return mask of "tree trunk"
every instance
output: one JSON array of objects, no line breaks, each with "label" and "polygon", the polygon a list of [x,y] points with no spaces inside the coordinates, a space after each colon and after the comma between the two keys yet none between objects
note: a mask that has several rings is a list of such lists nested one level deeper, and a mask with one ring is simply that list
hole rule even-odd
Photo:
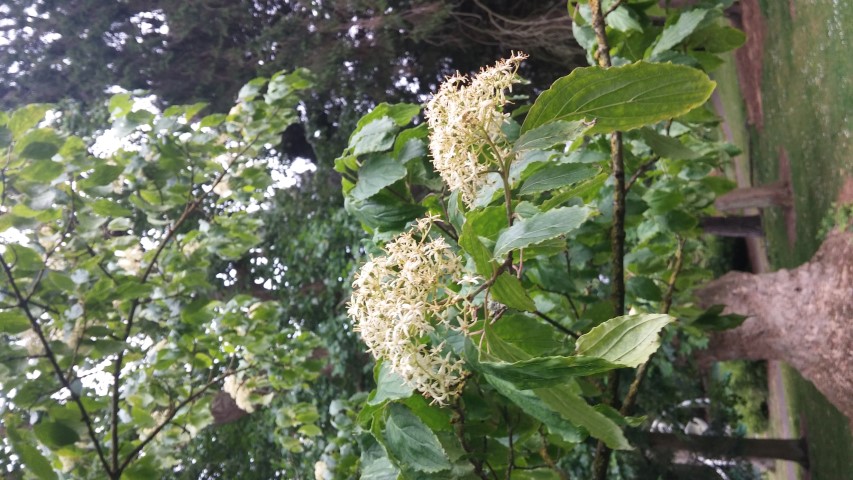
[{"label": "tree trunk", "polygon": [[761,459],[773,459],[793,461],[808,466],[808,456],[805,441],[801,439],[755,439],[736,437],[696,435],[652,432],[645,432],[637,436],[640,444],[652,450],[661,450],[671,452],[684,452],[694,456],[699,456],[709,459],[729,459],[738,458]]},{"label": "tree trunk", "polygon": [[853,419],[853,318],[853,233],[832,232],[811,261],[793,270],[785,270],[764,274],[754,274],[731,272],[700,289],[696,294],[703,306],[722,304],[727,306],[727,312],[745,315],[750,317],[738,328],[717,333],[711,337],[709,348],[700,360],[704,362],[736,359],[781,360],[790,364],[809,380],[849,419]]}]

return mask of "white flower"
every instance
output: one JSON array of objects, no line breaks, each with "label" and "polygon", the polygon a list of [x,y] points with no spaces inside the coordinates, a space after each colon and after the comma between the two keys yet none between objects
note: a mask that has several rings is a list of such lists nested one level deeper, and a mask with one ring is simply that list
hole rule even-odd
[{"label": "white flower", "polygon": [[254,407],[250,399],[251,390],[247,387],[245,382],[240,380],[236,375],[229,375],[224,381],[223,390],[230,395],[240,409],[248,413],[254,412]]},{"label": "white flower", "polygon": [[314,474],[315,480],[328,480],[332,478],[331,472],[330,472],[326,463],[321,460],[316,462],[314,466]]},{"label": "white flower", "polygon": [[230,188],[229,184],[226,179],[222,179],[213,187],[212,191],[219,196],[224,198],[229,196],[234,192]]},{"label": "white flower", "polygon": [[[428,234],[434,218],[426,218],[419,221],[413,230],[403,233],[385,246],[386,255],[374,258],[363,265],[355,277],[352,295],[348,311],[369,350],[376,358],[385,360],[394,372],[398,374],[409,384],[436,403],[445,404],[461,391],[466,374],[461,360],[454,361],[449,354],[444,354],[444,345],[430,346],[424,342],[438,323],[466,333],[474,313],[465,300],[448,287],[454,284],[459,285],[464,272],[462,260],[441,237],[429,239]],[[452,324],[447,314],[450,307],[462,303],[456,324]]]},{"label": "white flower", "polygon": [[505,161],[511,152],[502,131],[502,127],[508,115],[502,111],[506,102],[506,93],[518,80],[516,74],[519,63],[528,57],[521,53],[515,53],[508,59],[500,60],[495,66],[484,69],[472,79],[458,74],[447,79],[427,105],[425,113],[430,130],[430,145],[434,166],[450,189],[459,192],[464,202],[471,207],[484,181],[486,174],[499,161]]},{"label": "white flower", "polygon": [[115,255],[120,258],[116,263],[121,268],[131,275],[137,275],[142,267],[142,260],[144,252],[138,244],[128,250],[116,250]]}]

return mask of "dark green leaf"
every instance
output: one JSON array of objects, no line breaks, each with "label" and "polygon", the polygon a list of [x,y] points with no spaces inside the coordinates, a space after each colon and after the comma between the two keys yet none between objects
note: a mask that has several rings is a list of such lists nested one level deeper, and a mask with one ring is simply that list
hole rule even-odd
[{"label": "dark green leaf", "polygon": [[525,360],[514,362],[480,361],[480,368],[483,372],[512,383],[515,387],[523,390],[528,389],[554,386],[571,382],[576,377],[595,375],[616,369],[621,367],[600,358],[581,356],[547,356],[545,357],[535,357]]},{"label": "dark green leaf", "polygon": [[658,332],[665,326],[676,320],[672,316],[661,314],[639,314],[617,317],[609,320],[597,326],[579,338],[576,343],[578,354],[593,357],[601,358],[613,363],[627,367],[636,367],[647,361],[650,355],[656,351],[660,344]]},{"label": "dark green leaf", "polygon": [[485,375],[486,380],[502,395],[514,403],[526,413],[546,425],[551,432],[560,436],[565,442],[576,443],[583,441],[585,434],[550,407],[540,398],[529,390],[519,390],[510,383],[491,375]]},{"label": "dark green leaf", "polygon": [[567,186],[589,179],[599,172],[599,169],[588,165],[580,164],[553,164],[545,167],[532,174],[524,183],[518,193],[524,195],[537,193]]},{"label": "dark green leaf", "polygon": [[626,283],[626,289],[633,297],[653,302],[660,301],[662,297],[660,288],[656,285],[654,281],[647,277],[640,276],[636,276],[629,279]]},{"label": "dark green leaf", "polygon": [[360,201],[349,197],[345,198],[345,205],[348,211],[365,224],[372,228],[391,229],[399,228],[422,214],[426,209],[419,205],[405,203],[390,194],[381,192],[365,201]]},{"label": "dark green leaf", "polygon": [[365,200],[374,195],[384,188],[391,185],[406,176],[407,171],[405,166],[389,155],[383,155],[379,156],[372,156],[368,158],[359,170],[357,185],[349,192],[356,200]]},{"label": "dark green leaf", "polygon": [[387,442],[386,448],[404,465],[408,468],[423,472],[432,473],[450,469],[452,466],[443,448],[435,434],[416,416],[407,407],[397,404],[390,404],[387,409],[387,414],[384,431]]},{"label": "dark green leaf", "polygon": [[132,211],[119,205],[115,201],[104,199],[96,199],[92,204],[92,208],[95,213],[102,216],[113,217],[121,217],[130,215]]},{"label": "dark green leaf", "polygon": [[656,214],[665,213],[678,207],[683,203],[684,199],[683,195],[680,191],[672,189],[654,188],[647,191],[643,196],[643,198],[649,206],[652,212]]},{"label": "dark green leaf", "polygon": [[725,306],[717,305],[708,309],[695,319],[688,325],[709,331],[721,331],[737,327],[744,322],[747,317],[735,314],[722,314]]},{"label": "dark green leaf", "polygon": [[723,25],[713,24],[692,34],[688,40],[689,45],[696,48],[700,48],[706,52],[713,53],[721,53],[733,50],[743,45],[746,39],[746,35],[738,29]]},{"label": "dark green leaf", "polygon": [[120,166],[103,163],[95,167],[94,171],[88,174],[87,178],[80,181],[81,187],[85,189],[106,185],[117,179],[124,169]]},{"label": "dark green leaf", "polygon": [[496,278],[495,282],[491,287],[490,292],[495,300],[511,308],[524,311],[532,311],[536,310],[535,304],[524,289],[519,279],[509,273],[504,272]]},{"label": "dark green leaf", "polygon": [[63,423],[48,421],[43,421],[33,427],[36,437],[43,443],[53,449],[72,444],[78,441],[80,437],[75,430]]},{"label": "dark green leaf", "polygon": [[12,334],[16,334],[31,328],[30,322],[24,314],[16,310],[5,311],[0,312],[0,333]]},{"label": "dark green leaf", "polygon": [[390,400],[404,399],[410,397],[413,393],[413,388],[406,384],[402,377],[393,372],[390,367],[384,362],[379,362],[374,368],[374,375],[376,378],[376,393],[367,403],[374,405]]},{"label": "dark green leaf", "polygon": [[41,183],[48,184],[63,173],[62,165],[48,159],[36,160],[29,161],[21,172],[21,177],[27,180]]},{"label": "dark green leaf", "polygon": [[398,128],[395,122],[389,117],[383,117],[367,124],[355,132],[350,141],[350,145],[353,150],[353,155],[362,155],[368,153],[387,151],[393,147],[395,138]]},{"label": "dark green leaf", "polygon": [[490,278],[497,268],[497,264],[492,261],[491,251],[486,247],[477,235],[470,221],[464,224],[461,235],[459,239],[459,244],[474,260],[478,274]]},{"label": "dark green leaf", "polygon": [[654,152],[661,157],[668,158],[675,160],[688,160],[698,158],[700,155],[683,144],[679,140],[675,138],[662,135],[650,128],[642,128],[641,133],[645,141]]},{"label": "dark green leaf", "polygon": [[584,133],[591,126],[581,121],[559,121],[550,122],[528,131],[521,135],[515,143],[513,147],[513,151],[518,152],[528,150],[540,150],[547,149],[558,144],[570,144]]},{"label": "dark green leaf", "polygon": [[702,104],[708,99],[715,85],[703,72],[690,67],[668,64],[639,63],[605,69],[597,67],[577,68],[569,75],[558,80],[536,100],[524,123],[522,132],[528,131],[555,120],[596,120],[595,125],[590,130],[591,134],[619,130],[628,130],[637,128],[681,115]]},{"label": "dark green leaf", "polygon": [[517,222],[512,226],[501,233],[497,239],[493,256],[496,259],[502,259],[508,252],[533,245],[572,232],[587,220],[592,213],[591,208],[574,206],[554,209]]},{"label": "dark green leaf", "polygon": [[683,12],[675,23],[665,27],[658,40],[654,45],[650,53],[650,57],[654,57],[672,48],[693,33],[706,17],[709,11],[704,9],[697,9],[689,11]]},{"label": "dark green leaf", "polygon": [[609,172],[602,172],[594,177],[575,186],[557,192],[542,205],[542,210],[546,211],[559,206],[570,199],[578,197],[585,201],[587,201],[595,194],[599,191],[609,177]]},{"label": "dark green leaf", "polygon": [[551,387],[532,390],[547,405],[568,421],[587,430],[592,436],[602,441],[611,449],[628,450],[632,449],[618,424],[606,416],[597,411],[591,406],[579,395],[564,387]]}]

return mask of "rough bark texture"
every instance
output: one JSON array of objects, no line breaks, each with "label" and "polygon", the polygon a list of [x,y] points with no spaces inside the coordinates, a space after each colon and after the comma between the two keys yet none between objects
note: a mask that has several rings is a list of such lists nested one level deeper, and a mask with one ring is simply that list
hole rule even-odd
[{"label": "rough bark texture", "polygon": [[732,271],[698,291],[700,302],[705,306],[725,304],[728,312],[750,316],[739,328],[718,333],[713,336],[703,361],[739,359],[753,359],[782,360],[790,364],[809,380],[853,423],[853,319],[853,233],[832,232],[810,262],[795,269],[757,275]]}]

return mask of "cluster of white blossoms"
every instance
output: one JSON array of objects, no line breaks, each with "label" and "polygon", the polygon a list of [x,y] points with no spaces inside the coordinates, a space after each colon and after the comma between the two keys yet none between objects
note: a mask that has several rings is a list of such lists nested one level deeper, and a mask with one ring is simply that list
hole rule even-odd
[{"label": "cluster of white blossoms", "polygon": [[234,374],[225,378],[222,389],[232,398],[240,409],[248,413],[254,412],[254,406],[250,400],[251,390],[247,386],[245,381],[243,381]]},{"label": "cluster of white blossoms", "polygon": [[502,132],[502,127],[508,115],[502,111],[506,102],[506,93],[518,79],[516,72],[519,65],[527,56],[519,52],[499,61],[492,67],[486,68],[472,78],[457,74],[447,79],[427,105],[425,114],[430,130],[430,147],[434,166],[444,181],[452,191],[459,191],[464,202],[471,207],[482,186],[488,171],[495,166],[493,162],[500,158],[505,159],[511,152]]},{"label": "cluster of white blossoms", "polygon": [[[447,286],[454,284],[473,283],[474,279],[463,274],[463,261],[441,237],[429,239],[428,233],[435,218],[429,217],[419,220],[413,229],[398,236],[384,247],[387,255],[376,257],[365,263],[355,277],[352,296],[348,311],[370,352],[378,359],[382,359],[411,386],[436,403],[444,406],[461,391],[466,374],[461,360],[454,360],[450,353],[443,354],[445,343],[433,347],[424,341],[438,323],[465,332],[469,326],[472,311],[466,300]],[[456,323],[452,324],[447,314],[450,307],[455,305],[461,307]]]}]

